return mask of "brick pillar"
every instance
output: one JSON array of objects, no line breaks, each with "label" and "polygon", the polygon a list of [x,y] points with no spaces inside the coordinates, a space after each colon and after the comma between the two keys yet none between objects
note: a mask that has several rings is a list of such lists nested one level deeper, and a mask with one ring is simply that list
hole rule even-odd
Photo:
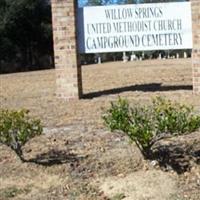
[{"label": "brick pillar", "polygon": [[77,99],[81,97],[82,93],[82,85],[81,70],[81,66],[78,57],[77,49],[76,34],[76,0],[51,0],[52,10],[53,38],[54,36],[54,57],[55,61],[56,79],[56,87],[57,85],[56,93],[57,97],[68,100],[71,99]]},{"label": "brick pillar", "polygon": [[193,90],[195,94],[200,94],[200,0],[191,0],[192,6],[192,11],[193,29],[193,47],[192,56],[193,74]]}]

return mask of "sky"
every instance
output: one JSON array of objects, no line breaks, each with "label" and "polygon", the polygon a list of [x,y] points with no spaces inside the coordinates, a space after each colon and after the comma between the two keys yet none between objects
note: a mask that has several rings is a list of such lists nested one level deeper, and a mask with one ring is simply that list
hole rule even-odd
[{"label": "sky", "polygon": [[82,6],[86,4],[87,2],[87,0],[79,0],[78,3],[79,1],[79,6]]},{"label": "sky", "polygon": [[[87,0],[78,0],[79,4],[80,7],[81,5],[81,7],[85,5],[87,2]],[[115,4],[120,1],[118,0],[113,0],[111,1]],[[138,0],[138,2],[141,1],[143,0]]]}]

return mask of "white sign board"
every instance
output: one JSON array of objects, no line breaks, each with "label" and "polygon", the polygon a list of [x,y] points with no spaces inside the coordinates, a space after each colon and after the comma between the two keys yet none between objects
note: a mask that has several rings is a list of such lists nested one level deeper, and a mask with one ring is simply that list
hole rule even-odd
[{"label": "white sign board", "polygon": [[86,7],[79,10],[78,35],[79,51],[82,53],[96,53],[109,52],[132,51],[160,50],[177,49],[192,49],[192,30],[191,7],[191,2],[182,2],[180,3],[165,3],[143,4],[116,5],[108,6]]}]

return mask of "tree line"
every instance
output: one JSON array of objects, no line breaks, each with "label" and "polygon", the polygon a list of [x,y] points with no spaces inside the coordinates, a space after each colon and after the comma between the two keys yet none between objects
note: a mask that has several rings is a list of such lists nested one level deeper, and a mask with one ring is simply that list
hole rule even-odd
[{"label": "tree line", "polygon": [[11,0],[0,0],[0,73],[12,72],[17,71],[24,71],[32,69],[37,69],[49,67],[53,53],[52,29],[51,22],[51,9],[50,4],[48,0],[19,0],[15,1]]}]

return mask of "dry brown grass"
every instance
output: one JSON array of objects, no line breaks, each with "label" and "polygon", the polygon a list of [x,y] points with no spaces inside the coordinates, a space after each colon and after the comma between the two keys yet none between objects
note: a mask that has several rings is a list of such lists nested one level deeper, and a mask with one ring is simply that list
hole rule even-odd
[{"label": "dry brown grass", "polygon": [[[29,142],[24,149],[27,158],[33,158],[42,154],[45,160],[49,158],[44,156],[52,156],[53,159],[62,157],[62,164],[54,164],[47,166],[28,163],[22,164],[8,148],[2,145],[0,147],[0,200],[10,199],[21,200],[19,199],[34,200],[63,200],[67,199],[72,200],[76,199],[89,200],[106,199],[109,192],[101,192],[102,184],[101,180],[110,180],[115,187],[116,182],[113,182],[118,176],[123,183],[123,178],[137,176],[138,184],[146,184],[145,180],[136,174],[146,174],[146,168],[149,168],[147,173],[149,177],[154,176],[150,181],[155,190],[159,191],[159,186],[165,179],[168,184],[176,185],[167,193],[172,193],[170,197],[167,194],[162,200],[172,198],[169,200],[196,199],[200,199],[199,192],[199,187],[196,183],[200,171],[197,166],[190,174],[178,176],[152,169],[147,166],[134,146],[128,145],[128,140],[119,134],[113,134],[108,132],[104,127],[101,120],[102,108],[108,107],[110,100],[115,100],[120,95],[127,98],[134,103],[148,104],[152,97],[159,95],[165,96],[170,99],[193,105],[197,111],[200,111],[200,95],[193,95],[191,90],[192,82],[191,59],[181,59],[179,60],[145,61],[124,63],[120,62],[97,65],[83,66],[83,83],[85,98],[79,101],[75,101],[65,102],[55,97],[55,71],[51,70],[5,75],[0,75],[0,104],[2,108],[16,109],[23,108],[30,109],[32,115],[41,118],[44,125],[46,134],[36,138]],[[154,193],[149,196],[136,199],[129,195],[129,199],[137,200],[144,199],[153,199]],[[134,171],[138,171],[135,175],[131,175]],[[116,191],[117,187],[112,190]]]}]

